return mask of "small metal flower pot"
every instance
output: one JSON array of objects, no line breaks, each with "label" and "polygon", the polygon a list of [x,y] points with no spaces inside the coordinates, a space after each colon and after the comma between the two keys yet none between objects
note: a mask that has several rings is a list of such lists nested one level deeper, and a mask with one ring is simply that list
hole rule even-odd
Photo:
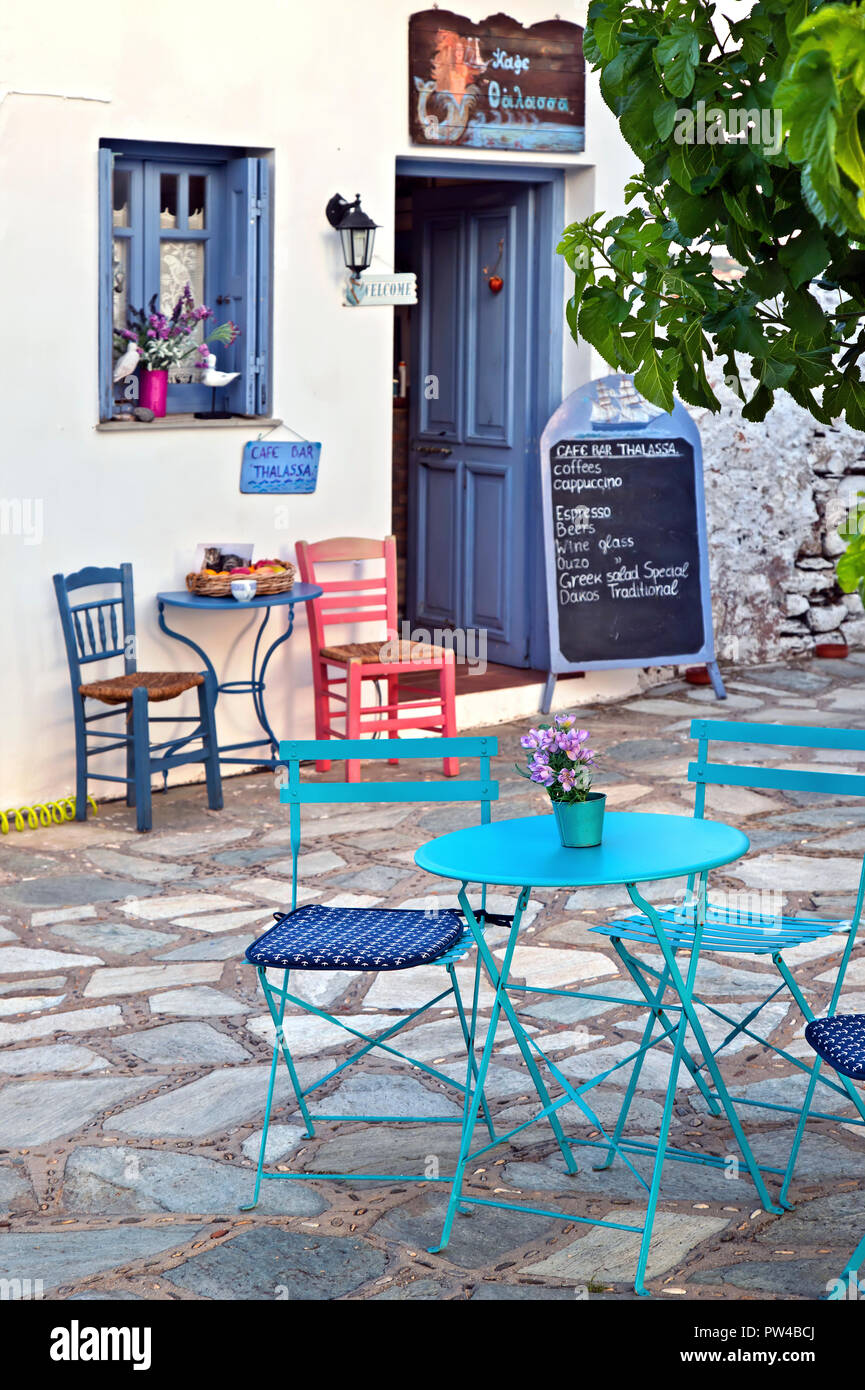
[{"label": "small metal flower pot", "polygon": [[589,792],[584,801],[570,803],[554,801],[553,807],[561,844],[565,847],[591,847],[599,845],[602,841],[606,797],[604,793]]}]

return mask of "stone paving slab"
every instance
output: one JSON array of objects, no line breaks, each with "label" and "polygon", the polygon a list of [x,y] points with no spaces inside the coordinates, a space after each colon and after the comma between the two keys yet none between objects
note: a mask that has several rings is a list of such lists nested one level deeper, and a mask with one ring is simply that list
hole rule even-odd
[{"label": "stone paving slab", "polygon": [[202,1232],[199,1227],[188,1225],[174,1225],[167,1227],[127,1226],[96,1230],[7,1234],[0,1239],[0,1278],[41,1281],[45,1290],[79,1281],[91,1275],[162,1255],[197,1237]]},{"label": "stone paving slab", "polygon": [[[147,1138],[152,1136],[190,1138],[225,1132],[230,1127],[258,1115],[263,1110],[269,1065],[229,1068],[212,1072],[194,1081],[127,1109],[104,1126],[106,1133],[120,1133]],[[275,1094],[279,1100],[288,1090],[287,1080],[280,1075]]]},{"label": "stone paving slab", "polygon": [[[641,1236],[635,1232],[600,1226],[589,1229],[587,1234],[560,1249],[542,1261],[522,1266],[521,1273],[581,1283],[623,1283],[631,1277],[639,1252]],[[676,1267],[702,1243],[724,1230],[729,1223],[718,1217],[660,1211],[656,1218],[647,1266],[647,1279],[654,1279]],[[602,1214],[602,1220],[631,1225],[642,1225],[641,1208],[610,1208]]]},{"label": "stone paving slab", "polygon": [[[251,1200],[254,1176],[250,1170],[200,1156],[160,1150],[111,1146],[103,1148],[78,1148],[66,1163],[63,1187],[63,1205],[78,1215],[119,1216],[165,1212],[234,1215],[242,1204]],[[327,1206],[321,1195],[302,1183],[291,1181],[271,1181],[264,1183],[258,1209],[264,1214],[310,1217],[318,1216]]]},{"label": "stone paving slab", "polygon": [[299,1234],[266,1227],[243,1233],[172,1270],[166,1277],[169,1283],[209,1299],[254,1299],[304,1301],[340,1297],[381,1276],[386,1265],[383,1252],[356,1238],[318,1237],[314,1234]]},{"label": "stone paving slab", "polygon": [[0,1131],[6,1145],[13,1147],[40,1145],[61,1136],[74,1133],[117,1102],[145,1089],[147,1081],[115,1078],[103,1080],[45,1080],[8,1083],[0,1093]]},{"label": "stone paving slab", "polygon": [[119,1036],[116,1041],[121,1048],[146,1061],[165,1064],[186,1065],[241,1062],[248,1059],[249,1054],[240,1044],[208,1024],[195,1022],[185,1022],[162,1025],[140,1032]]},{"label": "stone paving slab", "polygon": [[[474,1206],[458,1217],[449,1249],[432,1255],[447,1200],[444,1183],[267,1181],[255,1212],[238,1212],[251,1194],[270,1069],[272,1025],[243,952],[290,897],[289,833],[267,777],[226,778],[224,811],[207,811],[200,785],[179,786],[160,799],[157,829],[139,836],[125,803],[104,803],[97,819],[3,838],[0,854],[0,1205],[7,1208],[0,1244],[24,1277],[40,1240],[51,1289],[76,1299],[170,1297],[192,1298],[533,1299],[633,1297],[634,1237],[575,1222],[617,1210],[640,1214],[645,1190],[621,1159],[599,1172],[603,1135],[617,1122],[630,1067],[586,1093],[595,1121],[568,1101],[558,1113],[574,1146],[581,1172],[569,1178],[506,1022],[500,1023],[487,1092],[499,1133],[536,1121],[469,1162],[467,1193],[563,1210],[562,1218]],[[683,1288],[688,1298],[817,1298],[865,1228],[864,1135],[847,1100],[821,1087],[821,1099],[841,1120],[809,1122],[791,1192],[797,1210],[778,1218],[763,1214],[725,1119],[712,1117],[696,1086],[683,1084],[676,1095],[671,1142],[686,1153],[720,1158],[721,1166],[669,1162],[664,1169],[651,1286]],[[631,906],[620,888],[533,891],[513,969],[528,985],[515,999],[534,1038],[565,1075],[589,1078],[635,1048],[646,1014],[605,939],[590,930]],[[284,1068],[280,1066],[266,1162],[277,1171],[408,1172],[426,1179],[449,1171],[457,1153],[458,1124],[369,1124],[362,1115],[419,1113],[450,1121],[460,1114],[460,1092],[380,1052],[336,1076],[313,1095],[314,1109],[353,1117],[317,1125],[308,1139]],[[858,799],[720,787],[708,789],[709,815],[744,826],[753,847],[746,859],[712,874],[712,894],[764,892],[797,916],[850,917],[865,838]],[[422,840],[477,819],[471,806],[358,804],[349,811],[323,803],[305,809],[299,902],[456,905],[452,886],[418,871],[413,856]],[[671,677],[624,704],[592,707],[579,715],[604,753],[602,783],[614,808],[692,814],[690,717],[718,715],[713,694]],[[746,720],[846,725],[865,707],[865,660],[730,672],[731,710]],[[404,973],[298,972],[291,991],[366,1032],[382,1031],[447,988],[447,973],[432,965]],[[742,1036],[720,1059],[731,1092],[762,1103],[739,1109],[759,1162],[784,1170],[796,1115],[763,1104],[796,1106],[804,1093],[805,1074]],[[706,1002],[737,1019],[779,984],[768,958],[705,953],[697,986]],[[466,1066],[453,996],[448,994],[394,1043],[461,1084]],[[291,1004],[285,1019],[303,1087],[347,1059],[356,1042]],[[544,814],[549,804],[513,771],[522,724],[498,725],[499,816]],[[650,1053],[628,1117],[628,1138],[649,1145],[658,1131],[670,1055]],[[797,947],[788,958],[805,995],[819,1010],[829,997],[840,936]],[[768,766],[858,767],[842,752],[714,746],[720,763],[749,756]],[[810,1059],[797,1010],[780,994],[754,1024],[795,1056]],[[364,766],[364,778],[442,777],[433,757],[421,768]],[[855,948],[843,1004],[861,1009],[865,945]],[[484,976],[479,997],[478,1045],[485,1037],[493,993]],[[456,971],[464,1000],[471,1001],[475,963],[469,955]],[[513,912],[514,890],[490,887],[490,910]],[[701,1009],[712,1046],[721,1043],[729,1025]],[[650,887],[655,902],[678,902],[681,883]],[[507,930],[490,928],[489,945],[500,957]],[[652,1159],[642,1148],[631,1162],[646,1178]],[[597,999],[530,991],[572,987]],[[655,967],[659,953],[638,950]]]},{"label": "stone paving slab", "polygon": [[65,1044],[54,1044],[39,1047],[9,1050],[0,1053],[0,1073],[7,1075],[33,1075],[61,1072],[85,1072],[104,1069],[111,1066],[107,1059],[85,1046]]}]

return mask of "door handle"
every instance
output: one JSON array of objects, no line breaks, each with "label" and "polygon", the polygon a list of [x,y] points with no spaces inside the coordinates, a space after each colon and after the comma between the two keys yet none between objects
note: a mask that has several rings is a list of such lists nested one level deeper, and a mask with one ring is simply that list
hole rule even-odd
[{"label": "door handle", "polygon": [[418,444],[414,444],[415,452],[426,454],[445,456],[450,456],[452,453],[452,448],[445,446],[441,446]]}]

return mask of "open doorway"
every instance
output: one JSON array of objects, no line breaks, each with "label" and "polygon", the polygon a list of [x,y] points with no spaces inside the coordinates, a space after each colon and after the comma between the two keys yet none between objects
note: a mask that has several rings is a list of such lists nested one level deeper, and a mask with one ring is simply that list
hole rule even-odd
[{"label": "open doorway", "polygon": [[483,645],[493,678],[498,667],[502,685],[534,677],[547,661],[537,448],[541,428],[560,400],[563,323],[561,271],[553,252],[561,221],[561,175],[556,169],[512,171],[503,165],[462,167],[458,176],[441,161],[405,160],[397,172],[395,269],[418,275],[418,304],[394,309],[393,527],[398,546],[400,615],[415,629],[464,631],[468,647]]}]

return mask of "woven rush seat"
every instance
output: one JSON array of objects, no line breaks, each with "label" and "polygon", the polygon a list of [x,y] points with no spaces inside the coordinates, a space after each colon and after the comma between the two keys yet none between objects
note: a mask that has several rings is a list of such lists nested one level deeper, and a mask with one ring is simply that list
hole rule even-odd
[{"label": "woven rush seat", "polygon": [[865,1014],[840,1014],[831,1017],[813,1020],[808,1023],[805,1030],[806,1041],[834,1070],[853,1080],[865,1080]]},{"label": "woven rush seat", "polygon": [[257,966],[310,970],[399,970],[434,961],[451,949],[465,933],[465,926],[459,913],[450,908],[432,915],[422,910],[398,909],[338,908],[313,904],[300,907],[292,913],[276,913],[276,924],[248,947],[244,957]]},{"label": "woven rush seat", "polygon": [[133,672],[119,676],[81,685],[77,688],[82,696],[92,698],[108,704],[122,704],[131,701],[133,689],[141,687],[147,688],[148,701],[162,701],[172,699],[190,689],[203,685],[205,676],[198,672]]},{"label": "woven rush seat", "polygon": [[431,661],[443,657],[445,649],[431,644],[401,639],[394,639],[381,642],[374,641],[331,646],[320,648],[320,657],[340,663],[359,660],[364,664],[372,664],[394,662]]}]

